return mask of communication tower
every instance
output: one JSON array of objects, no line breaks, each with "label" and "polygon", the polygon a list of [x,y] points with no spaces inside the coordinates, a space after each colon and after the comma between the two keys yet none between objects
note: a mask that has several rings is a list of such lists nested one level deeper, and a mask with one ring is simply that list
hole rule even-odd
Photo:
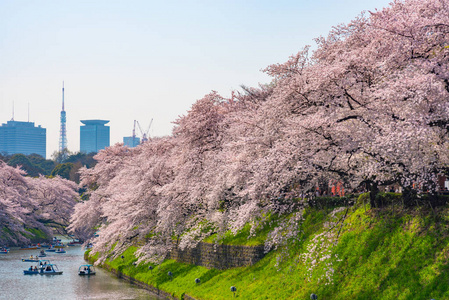
[{"label": "communication tower", "polygon": [[63,157],[63,159],[67,158],[67,145],[66,124],[66,113],[64,107],[64,83],[63,81],[62,92],[62,109],[60,115],[60,124],[61,122],[60,128],[59,149],[59,151]]}]

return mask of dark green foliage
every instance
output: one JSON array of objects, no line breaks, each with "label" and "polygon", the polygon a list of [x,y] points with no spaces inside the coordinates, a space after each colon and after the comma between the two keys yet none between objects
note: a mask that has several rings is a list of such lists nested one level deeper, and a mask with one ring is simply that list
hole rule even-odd
[{"label": "dark green foliage", "polygon": [[74,164],[72,163],[64,163],[56,166],[51,173],[51,176],[55,176],[59,175],[61,177],[66,179],[70,179],[70,174],[73,168],[74,168]]},{"label": "dark green foliage", "polygon": [[33,165],[38,166],[43,169],[45,170],[45,175],[50,175],[51,171],[54,169],[55,165],[56,165],[54,161],[48,159],[48,160],[37,154],[31,154],[27,156],[29,157],[28,158]]},{"label": "dark green foliage", "polygon": [[71,163],[75,164],[79,163],[81,166],[85,166],[87,168],[91,168],[95,166],[97,162],[93,157],[93,156],[97,154],[93,152],[92,153],[86,154],[81,152],[77,152],[77,153],[72,154],[63,162],[67,163]]},{"label": "dark green foliage", "polygon": [[79,152],[75,153],[68,153],[68,157],[66,159],[62,159],[61,153],[57,152],[54,155],[56,161],[61,161],[61,163],[57,165],[51,174],[53,176],[58,175],[69,180],[79,183],[80,180],[79,169],[83,167],[90,168],[94,167],[97,162],[93,157],[96,153],[91,153],[87,154]]},{"label": "dark green foliage", "polygon": [[65,163],[65,159],[70,155],[71,155],[71,152],[66,148],[64,148],[64,149],[60,151],[56,151],[52,154],[52,158],[55,163],[58,164]]},{"label": "dark green foliage", "polygon": [[[45,175],[47,174],[45,170],[39,166],[32,163],[28,157],[22,154],[15,154],[8,160],[7,164],[14,167],[20,166],[24,171],[26,171],[28,176],[35,177],[39,176],[39,174]],[[36,155],[38,154],[33,154]]]},{"label": "dark green foliage", "polygon": [[35,177],[39,176],[39,174],[49,176],[55,165],[55,163],[51,160],[47,160],[41,156],[37,154],[32,154],[28,155],[20,154],[8,155],[0,155],[0,160],[4,161],[9,165],[14,167],[19,166],[27,172],[28,176]]}]

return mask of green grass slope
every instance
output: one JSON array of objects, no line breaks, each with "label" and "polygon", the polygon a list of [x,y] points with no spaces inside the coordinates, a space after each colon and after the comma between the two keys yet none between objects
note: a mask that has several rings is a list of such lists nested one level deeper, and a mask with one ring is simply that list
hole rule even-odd
[{"label": "green grass slope", "polygon": [[[320,299],[449,299],[449,209],[443,207],[436,212],[430,212],[419,209],[407,210],[389,208],[380,210],[371,210],[362,206],[347,209],[327,210],[308,209],[305,213],[298,235],[287,243],[289,247],[281,247],[268,253],[266,257],[253,266],[224,270],[209,269],[168,260],[150,270],[148,264],[135,266],[134,247],[129,248],[123,255],[124,259],[119,258],[108,261],[107,265],[123,273],[167,292],[179,298],[185,293],[198,299],[230,299],[234,297],[242,299],[310,299],[311,292],[317,294]],[[237,244],[229,235],[226,242]],[[237,288],[235,295],[230,291],[231,285]],[[244,242],[238,234],[235,240]],[[194,282],[196,278],[202,281],[198,284]],[[174,276],[168,276],[169,270]]]},{"label": "green grass slope", "polygon": [[16,246],[16,244],[10,242],[13,240],[18,240],[20,236],[23,236],[29,239],[31,243],[37,243],[51,240],[51,237],[41,230],[35,228],[31,228],[25,227],[25,232],[15,232],[11,231],[8,227],[4,227],[0,228],[0,244],[1,246],[5,245],[10,246]]}]

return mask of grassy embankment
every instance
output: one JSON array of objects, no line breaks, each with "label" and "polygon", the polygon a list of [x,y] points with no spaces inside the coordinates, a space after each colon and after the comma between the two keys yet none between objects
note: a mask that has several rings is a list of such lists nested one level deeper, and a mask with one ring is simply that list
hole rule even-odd
[{"label": "grassy embankment", "polygon": [[30,239],[32,243],[35,243],[43,241],[49,240],[52,238],[43,232],[37,229],[33,228],[29,228],[27,229],[26,230],[31,233],[29,234],[23,234]]},{"label": "grassy embankment", "polygon": [[[234,285],[237,289],[235,296],[241,299],[310,299],[311,292],[317,294],[320,299],[449,299],[449,207],[439,208],[435,213],[422,208],[404,209],[390,207],[379,210],[371,210],[366,205],[357,205],[332,215],[332,209],[309,209],[305,212],[298,240],[290,243],[287,256],[276,266],[282,248],[268,253],[266,257],[253,266],[224,270],[209,269],[168,260],[150,270],[148,268],[149,264],[134,266],[136,259],[133,255],[136,248],[132,247],[123,253],[124,259],[120,258],[106,262],[109,266],[125,274],[170,293],[179,298],[185,293],[198,299],[230,299],[234,297],[229,288]],[[224,242],[231,244],[254,244],[262,241],[267,229],[263,233],[250,240],[246,240],[247,232],[243,232],[234,237],[228,235]],[[173,279],[166,275],[169,271],[173,273]],[[201,280],[200,284],[195,283],[196,278]],[[333,239],[337,243],[328,242]]]},{"label": "grassy embankment", "polygon": [[33,228],[27,228],[25,229],[27,233],[18,233],[12,232],[9,228],[5,227],[4,227],[0,229],[0,241],[4,240],[4,241],[8,241],[10,237],[14,238],[18,238],[17,234],[18,235],[21,235],[26,237],[26,238],[30,239],[31,243],[36,243],[49,240],[51,239],[51,237],[46,235],[43,231]]}]

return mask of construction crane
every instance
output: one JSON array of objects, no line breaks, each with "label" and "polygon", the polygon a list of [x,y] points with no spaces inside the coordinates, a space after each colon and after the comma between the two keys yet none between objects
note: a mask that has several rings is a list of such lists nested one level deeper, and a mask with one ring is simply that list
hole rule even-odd
[{"label": "construction crane", "polygon": [[[146,131],[145,132],[142,130],[140,125],[138,121],[135,121],[135,125],[137,123],[139,129],[142,135],[141,143],[148,141],[149,137],[149,131],[151,127],[153,120],[152,118],[150,122],[150,123]],[[134,138],[135,136],[135,126],[134,124],[133,137]]]}]

